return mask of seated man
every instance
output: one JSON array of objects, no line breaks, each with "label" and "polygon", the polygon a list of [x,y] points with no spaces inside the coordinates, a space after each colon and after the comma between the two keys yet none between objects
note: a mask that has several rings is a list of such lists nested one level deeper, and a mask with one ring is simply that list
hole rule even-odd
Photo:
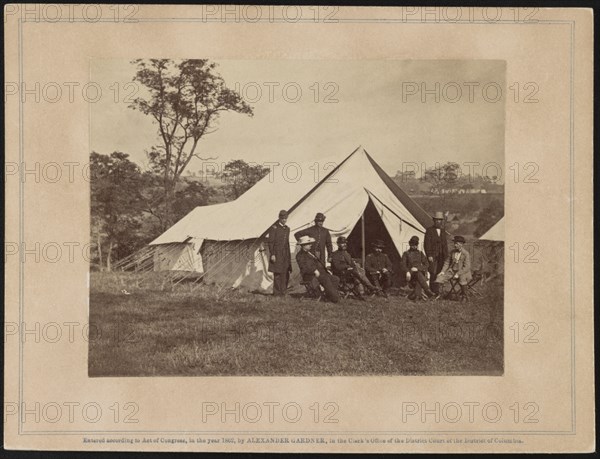
[{"label": "seated man", "polygon": [[405,251],[402,257],[402,265],[406,272],[406,279],[413,291],[409,296],[410,300],[420,301],[423,290],[428,297],[436,296],[429,288],[427,281],[429,274],[428,270],[429,264],[426,255],[418,249],[419,239],[416,235],[409,240],[409,250]]},{"label": "seated man", "polygon": [[366,257],[365,264],[365,268],[368,278],[383,296],[387,296],[387,291],[391,285],[392,264],[387,254],[383,253],[383,250],[385,246],[383,242],[378,240],[373,243],[374,251]]},{"label": "seated man", "polygon": [[308,236],[301,236],[297,243],[301,248],[296,257],[297,262],[304,282],[310,283],[311,287],[316,290],[319,289],[320,284],[324,289],[326,299],[334,303],[339,302],[339,291],[338,293],[339,278],[330,274],[320,260],[311,252],[312,245],[316,240]]},{"label": "seated man", "polygon": [[370,291],[376,291],[376,289],[367,278],[362,270],[356,264],[347,250],[347,239],[341,235],[337,240],[338,250],[333,253],[332,258],[332,268],[335,275],[342,279],[349,278],[351,282],[355,285],[358,292],[358,298],[363,299],[362,295],[365,293],[365,287]]},{"label": "seated man", "polygon": [[[466,301],[467,297],[468,283],[472,279],[470,255],[463,247],[465,240],[463,236],[455,236],[453,240],[455,248],[451,251],[441,271],[438,275],[435,282],[440,284],[439,292],[442,291],[441,286],[453,279],[457,279],[461,289],[461,301]],[[438,294],[438,299],[441,294]]]}]

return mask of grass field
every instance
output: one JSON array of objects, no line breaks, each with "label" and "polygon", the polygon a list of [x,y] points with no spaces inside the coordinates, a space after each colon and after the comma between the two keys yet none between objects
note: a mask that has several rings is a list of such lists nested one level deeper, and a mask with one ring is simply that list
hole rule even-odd
[{"label": "grass field", "polygon": [[173,287],[163,273],[91,273],[90,310],[89,376],[191,376],[231,375],[298,376],[345,375],[501,375],[503,371],[503,289],[501,284],[486,283],[482,290],[486,298],[465,303],[446,300],[431,302],[412,302],[404,297],[374,298],[365,303],[350,298],[335,304],[287,296],[284,300],[265,295],[226,290],[220,291],[214,286],[179,284]]}]

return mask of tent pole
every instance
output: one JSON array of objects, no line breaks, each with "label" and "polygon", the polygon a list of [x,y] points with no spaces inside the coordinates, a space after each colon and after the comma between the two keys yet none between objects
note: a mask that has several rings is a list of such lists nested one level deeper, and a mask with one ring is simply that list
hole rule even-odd
[{"label": "tent pole", "polygon": [[365,267],[365,229],[364,216],[364,212],[361,216],[361,235],[362,255],[362,264],[363,270]]}]

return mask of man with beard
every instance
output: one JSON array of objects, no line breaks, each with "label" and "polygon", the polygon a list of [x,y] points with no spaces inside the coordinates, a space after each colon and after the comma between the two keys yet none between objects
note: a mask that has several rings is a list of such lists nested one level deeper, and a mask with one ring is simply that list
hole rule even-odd
[{"label": "man with beard", "polygon": [[445,229],[443,228],[444,216],[443,212],[438,211],[434,215],[433,219],[434,225],[426,229],[424,241],[424,250],[428,260],[429,265],[430,283],[429,283],[431,290],[437,294],[439,285],[435,282],[438,274],[441,270],[448,256],[448,246]]},{"label": "man with beard", "polygon": [[385,248],[383,241],[378,240],[373,243],[374,251],[367,256],[365,262],[365,269],[369,279],[381,295],[387,297],[387,291],[391,286],[392,264],[387,254],[383,253],[383,249]]},{"label": "man with beard", "polygon": [[271,227],[267,236],[269,253],[270,256],[268,270],[274,274],[273,293],[274,296],[284,296],[286,293],[290,274],[292,270],[291,261],[291,254],[289,240],[290,228],[286,225],[288,214],[287,210],[280,210],[278,221]]},{"label": "man with beard", "polygon": [[464,248],[465,238],[461,236],[455,236],[453,240],[455,248],[450,253],[443,266],[436,280],[439,285],[438,298],[443,285],[451,279],[457,280],[461,290],[461,302],[467,301],[468,288],[468,284],[472,279],[470,255],[468,251]]},{"label": "man with beard", "polygon": [[316,214],[313,226],[297,232],[294,235],[297,241],[303,236],[308,236],[314,239],[315,241],[312,247],[311,251],[325,266],[327,261],[331,261],[331,257],[333,253],[333,248],[331,236],[329,230],[323,227],[326,216],[320,212]]},{"label": "man with beard", "polygon": [[406,271],[406,280],[413,289],[413,293],[408,298],[420,302],[423,290],[428,297],[433,297],[436,295],[430,289],[425,278],[429,275],[428,271],[429,265],[428,260],[424,253],[418,249],[419,239],[416,235],[409,240],[409,245],[410,249],[404,252],[402,256],[402,263],[403,267]]},{"label": "man with beard", "polygon": [[362,296],[365,292],[365,288],[371,292],[378,291],[367,278],[363,271],[357,266],[347,249],[347,239],[341,235],[337,240],[338,250],[333,253],[332,258],[332,265],[333,273],[341,279],[348,278],[356,287],[359,299],[362,299]]},{"label": "man with beard", "polygon": [[334,303],[339,303],[339,291],[338,293],[339,278],[329,273],[322,262],[312,253],[312,246],[316,241],[309,236],[301,236],[297,243],[301,248],[296,257],[297,262],[304,282],[310,284],[312,291],[320,291],[319,285],[323,287],[326,299]]}]

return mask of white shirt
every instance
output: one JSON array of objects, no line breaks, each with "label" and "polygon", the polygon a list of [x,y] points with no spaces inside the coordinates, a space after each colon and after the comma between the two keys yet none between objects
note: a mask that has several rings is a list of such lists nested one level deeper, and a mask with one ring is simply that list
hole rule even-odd
[{"label": "white shirt", "polygon": [[437,231],[438,236],[441,236],[441,230],[440,228],[436,228],[436,233]]}]

